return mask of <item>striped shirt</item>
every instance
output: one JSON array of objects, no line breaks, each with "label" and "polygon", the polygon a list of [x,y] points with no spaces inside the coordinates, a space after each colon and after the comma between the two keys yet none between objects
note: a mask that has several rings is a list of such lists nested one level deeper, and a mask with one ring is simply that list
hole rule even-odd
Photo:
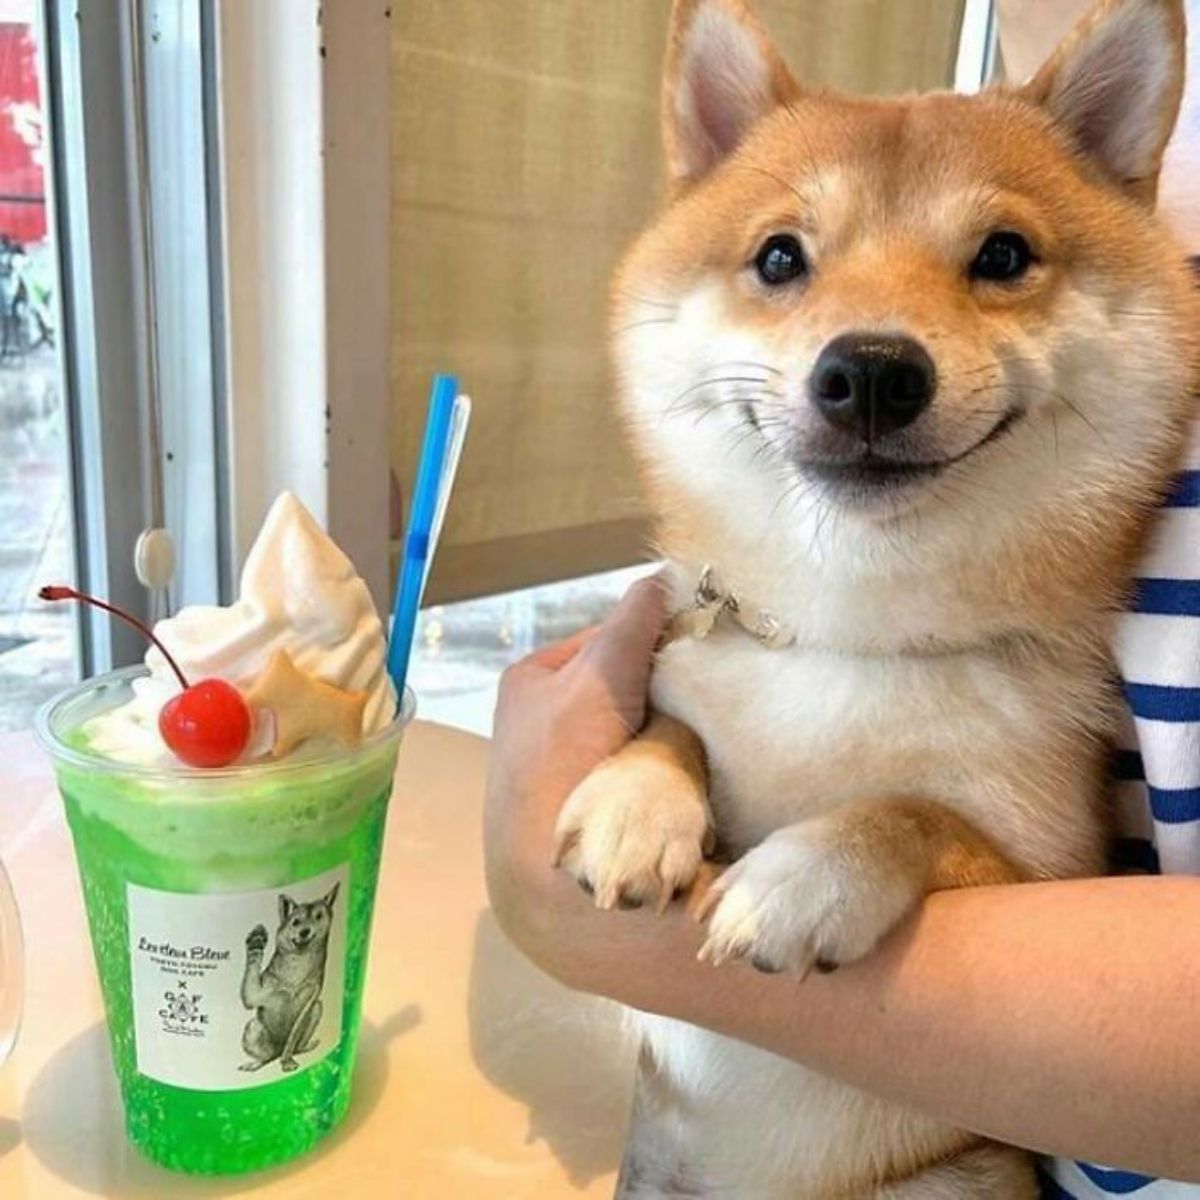
[{"label": "striped shirt", "polygon": [[[1113,849],[1114,869],[1124,872],[1200,874],[1200,429],[1198,425],[1184,463],[1152,531],[1129,612],[1123,616],[1117,636],[1116,657],[1124,688],[1127,712],[1113,760],[1117,826]],[[1048,1200],[1091,1200],[1128,1195],[1143,1200],[1200,1200],[1200,1187],[1092,1165],[1056,1160],[1042,1165],[1043,1196]]]}]

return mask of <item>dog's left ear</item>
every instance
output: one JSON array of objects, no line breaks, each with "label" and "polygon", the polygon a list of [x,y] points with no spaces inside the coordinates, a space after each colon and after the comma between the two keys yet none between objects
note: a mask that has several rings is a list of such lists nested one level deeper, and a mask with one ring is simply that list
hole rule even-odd
[{"label": "dog's left ear", "polygon": [[1163,154],[1178,115],[1184,84],[1186,31],[1183,0],[1102,0],[1074,30],[1021,93],[1045,108],[1085,153],[1119,186],[1146,204],[1154,204]]},{"label": "dog's left ear", "polygon": [[751,127],[763,116],[796,96],[798,87],[769,37],[744,0],[674,0],[664,76],[663,109],[664,140],[672,182],[678,187],[699,179],[737,148]]},{"label": "dog's left ear", "polygon": [[321,904],[331,913],[340,888],[340,882],[335,884],[322,900]]}]

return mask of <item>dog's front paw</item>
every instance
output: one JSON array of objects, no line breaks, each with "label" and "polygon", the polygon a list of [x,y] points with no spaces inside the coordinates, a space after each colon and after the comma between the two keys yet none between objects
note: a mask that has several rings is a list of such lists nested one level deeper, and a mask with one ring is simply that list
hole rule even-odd
[{"label": "dog's front paw", "polygon": [[270,937],[265,927],[259,923],[246,937],[246,948],[252,955],[264,951]]},{"label": "dog's front paw", "polygon": [[704,789],[684,772],[644,756],[625,758],[619,755],[593,771],[570,795],[560,814],[556,831],[556,861],[573,875],[585,889],[593,892],[598,907],[637,906],[652,901],[661,909],[694,880],[713,835]]},{"label": "dog's front paw", "polygon": [[717,965],[740,955],[764,972],[789,971],[804,979],[814,967],[825,972],[865,957],[925,894],[925,877],[911,869],[911,855],[895,855],[886,840],[861,837],[850,821],[835,812],[777,831],[745,855],[718,880],[705,898],[698,916],[709,919],[707,936],[698,957]]}]

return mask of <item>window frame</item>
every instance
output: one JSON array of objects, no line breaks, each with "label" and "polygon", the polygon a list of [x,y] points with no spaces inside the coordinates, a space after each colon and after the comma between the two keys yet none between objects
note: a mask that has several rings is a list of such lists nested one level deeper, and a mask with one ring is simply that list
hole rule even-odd
[{"label": "window frame", "polygon": [[[390,344],[390,7],[381,0],[255,0],[128,0],[114,8],[71,0],[41,0],[42,45],[60,303],[60,357],[66,411],[78,585],[148,619],[160,615],[133,568],[133,547],[143,530],[162,521],[172,533],[200,519],[205,537],[176,539],[180,567],[172,605],[232,601],[239,570],[271,498],[286,487],[301,495],[357,565],[382,605],[389,596]],[[86,610],[80,613],[80,669],[88,675],[141,658],[146,647],[137,633]],[[173,116],[171,128],[147,120],[140,154],[140,111]],[[141,89],[137,82],[134,36],[141,38]],[[187,297],[171,292],[186,269]]]},{"label": "window frame", "polygon": [[303,500],[355,564],[382,610],[389,606],[390,395],[391,7],[385,0],[341,0],[335,5],[313,0],[211,0],[215,30],[214,106],[217,118],[226,340],[225,344],[232,558],[243,559],[275,494],[289,488]]},{"label": "window frame", "polygon": [[[163,615],[134,569],[134,548],[143,530],[158,525],[208,529],[207,537],[177,539],[177,573],[169,595],[175,604],[218,600],[227,526],[221,522],[220,408],[216,376],[174,370],[174,365],[211,362],[220,312],[211,299],[213,221],[207,184],[187,196],[176,181],[208,177],[203,0],[135,0],[112,7],[71,0],[42,0],[39,14],[50,152],[49,193],[58,267],[61,377],[64,393],[78,586],[148,620]],[[79,612],[79,665],[84,676],[140,660],[146,641],[136,632],[89,609]],[[155,220],[155,213],[183,196],[187,220]],[[152,110],[176,116],[172,130],[156,129],[143,117]],[[191,295],[185,304],[166,287],[183,272]]]},{"label": "window frame", "polygon": [[995,72],[997,45],[997,23],[996,0],[964,0],[963,13],[954,83],[957,92],[969,94],[978,92],[992,80]]},{"label": "window frame", "polygon": [[[59,281],[61,379],[64,392],[78,586],[134,613],[148,615],[148,597],[137,581],[130,552],[118,553],[118,547],[131,547],[145,525],[147,500],[141,453],[140,352],[134,299],[136,280],[122,65],[127,9],[121,6],[117,20],[97,19],[96,9],[67,0],[46,0],[42,10],[48,127],[51,150],[50,186]],[[85,676],[133,659],[145,650],[137,634],[89,610],[80,610],[80,667]],[[130,298],[127,304],[99,304],[100,296]]]}]

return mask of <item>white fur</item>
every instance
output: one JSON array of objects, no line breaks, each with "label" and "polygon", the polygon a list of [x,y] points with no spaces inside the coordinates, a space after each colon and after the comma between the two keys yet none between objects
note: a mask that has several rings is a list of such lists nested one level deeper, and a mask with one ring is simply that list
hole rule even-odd
[{"label": "white fur", "polygon": [[[690,495],[717,497],[739,527],[754,534],[734,539],[745,559],[718,564],[729,582],[818,644],[880,651],[934,636],[944,642],[974,641],[997,631],[983,626],[977,605],[965,605],[951,593],[930,599],[957,558],[984,559],[1032,522],[1077,515],[1092,489],[1109,489],[1115,476],[1134,482],[1143,477],[1164,436],[1149,389],[1175,396],[1186,386],[1189,365],[1175,354],[1170,315],[1136,296],[1122,297],[1116,316],[1111,302],[1079,293],[1062,295],[1054,321],[1018,344],[975,346],[973,355],[956,360],[947,345],[938,359],[944,388],[988,386],[974,412],[964,415],[951,404],[935,404],[917,425],[941,456],[953,457],[984,435],[998,408],[1010,402],[1028,413],[1012,432],[889,513],[862,516],[837,508],[790,463],[785,442],[821,420],[806,399],[806,382],[822,346],[847,329],[888,330],[927,339],[938,331],[890,312],[864,313],[843,328],[813,329],[798,324],[784,346],[733,325],[715,286],[702,284],[681,299],[675,322],[633,330],[618,347],[624,400],[632,426],[657,468]],[[764,424],[761,437],[748,431],[739,403],[749,403]],[[741,381],[696,387],[723,375],[737,376]],[[868,580],[894,580],[895,587],[863,587]]]},{"label": "white fur", "polygon": [[692,882],[701,864],[703,847],[711,827],[707,798],[695,779],[660,760],[640,760],[635,764],[618,756],[588,775],[569,797],[558,817],[556,835],[564,850],[562,866],[594,887],[598,905],[612,908],[622,896],[639,901],[668,901],[674,893]]},{"label": "white fur", "polygon": [[[1054,720],[1080,682],[1049,663],[1022,672],[982,656],[954,655],[924,658],[852,657],[833,651],[767,651],[739,632],[721,629],[702,642],[683,638],[664,649],[653,679],[652,703],[697,730],[709,753],[711,800],[721,832],[734,853],[750,848],[723,880],[724,898],[709,921],[713,958],[737,951],[803,974],[817,953],[845,963],[865,953],[919,897],[910,880],[885,878],[860,862],[855,870],[834,855],[839,807],[856,800],[901,793],[939,799],[963,813],[999,845],[1018,848],[1029,871],[1053,876],[1095,872],[1102,862],[1097,828],[1078,816],[1092,805],[1091,780],[1056,774],[1052,744],[1068,732]],[[655,1017],[634,1018],[675,1092],[696,1101],[689,1109],[688,1146],[707,1148],[708,1157],[689,1166],[715,1180],[737,1179],[744,1200],[809,1194],[803,1187],[846,1172],[848,1163],[867,1174],[873,1145],[940,1148],[949,1134],[944,1125],[864,1095],[799,1066],[710,1033]],[[949,1180],[945,1195],[972,1195]],[[886,759],[872,750],[887,745]],[[1093,697],[1098,716],[1104,700]]]},{"label": "white fur", "polygon": [[[1036,875],[1076,874],[1098,866],[1096,831],[1076,819],[1093,782],[1057,778],[1054,747],[1073,735],[1070,720],[1086,687],[1100,723],[1105,704],[1097,682],[1065,674],[1061,660],[1015,666],[982,654],[919,656],[849,656],[825,649],[770,651],[738,632],[721,630],[702,642],[682,638],[662,651],[652,683],[652,703],[697,731],[709,755],[711,803],[724,840],[735,853],[750,849],[775,831],[856,801],[889,796],[921,796],[946,802],[1001,846],[1015,846],[1022,865]],[[1042,814],[1034,829],[1028,820],[1031,809]]]},{"label": "white fur", "polygon": [[924,894],[923,878],[899,871],[866,873],[863,863],[841,852],[843,810],[836,810],[775,831],[729,869],[711,891],[720,899],[709,922],[707,939],[700,956],[718,965],[730,957],[745,956],[765,970],[788,970],[804,978],[816,963],[849,964],[863,957],[904,917]]},{"label": "white fur", "polygon": [[635,1026],[665,1082],[678,1094],[696,1102],[687,1106],[688,1145],[696,1150],[688,1166],[695,1178],[736,1182],[730,1190],[711,1193],[746,1200],[791,1200],[795,1197],[830,1196],[826,1188],[831,1179],[844,1178],[848,1147],[859,1148],[866,1169],[873,1143],[904,1144],[932,1156],[945,1144],[945,1127],[940,1123],[848,1087],[767,1052],[697,1028],[647,1014],[633,1014]]},{"label": "white fur", "polygon": [[[741,952],[802,973],[819,953],[845,962],[868,951],[918,897],[906,880],[887,882],[861,864],[852,872],[827,855],[839,805],[900,794],[936,800],[956,810],[1035,877],[1096,873],[1103,866],[1100,830],[1091,819],[1095,781],[1063,771],[1061,748],[1101,734],[1107,697],[1093,658],[1067,650],[1018,663],[984,648],[989,639],[1021,634],[1021,612],[987,608],[959,591],[953,564],[986,562],[1023,529],[1086,513],[1090,495],[1145,475],[1163,435],[1158,396],[1179,395],[1187,375],[1163,313],[1131,296],[1114,305],[1081,293],[1062,295],[1055,320],[1018,346],[977,346],[975,360],[953,364],[963,374],[1004,358],[1020,362],[988,368],[993,408],[1007,398],[1028,410],[1012,433],[888,515],[841,512],[788,465],[781,442],[812,418],[803,385],[821,345],[840,330],[796,328],[786,346],[766,342],[729,321],[716,288],[703,283],[680,299],[676,321],[632,331],[620,344],[627,412],[654,464],[686,495],[718,498],[729,519],[716,564],[727,584],[786,621],[797,633],[797,646],[769,651],[738,630],[720,627],[702,642],[684,637],[663,649],[652,682],[652,703],[696,731],[708,751],[711,808],[726,846],[746,856],[731,870],[710,924],[712,958]],[[661,1069],[681,1096],[690,1097],[688,1146],[708,1148],[711,1179],[740,1179],[740,1197],[773,1197],[842,1169],[880,1144],[943,1146],[947,1127],[859,1094],[797,1066],[703,1031],[655,1018],[637,1018]],[[982,417],[947,417],[927,435],[949,454],[978,439]],[[729,363],[760,363],[726,372],[756,381],[703,387],[694,406],[676,398]],[[700,562],[674,563],[675,607],[689,604]],[[864,322],[925,336],[928,331],[889,314],[864,314]],[[749,401],[766,421],[759,436],[748,432],[738,399]],[[922,647],[977,648],[969,653],[897,654]],[[975,1195],[947,1178],[945,1195]],[[625,779],[620,805],[627,810],[634,781]],[[1087,710],[1095,715],[1091,733],[1076,724]]]}]

